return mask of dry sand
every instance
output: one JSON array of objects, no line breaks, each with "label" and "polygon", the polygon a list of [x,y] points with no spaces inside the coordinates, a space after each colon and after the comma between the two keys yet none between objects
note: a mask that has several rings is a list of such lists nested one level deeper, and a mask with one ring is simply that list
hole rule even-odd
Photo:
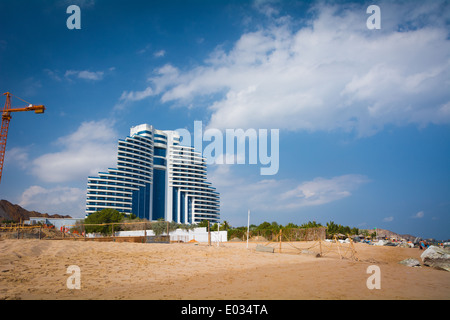
[{"label": "dry sand", "polygon": [[[250,248],[246,250],[246,243],[225,243],[220,246],[208,246],[204,244],[159,244],[46,240],[2,240],[0,244],[0,299],[125,299],[198,300],[202,299],[249,300],[352,299],[441,299],[446,300],[450,298],[450,272],[425,267],[413,268],[398,264],[401,260],[411,257],[420,260],[420,249],[369,246],[365,244],[355,244],[359,260],[341,259],[333,253],[319,259],[307,254],[287,254],[255,252],[256,243],[250,243]],[[75,264],[81,269],[81,290],[67,289],[67,267]],[[369,265],[378,265],[381,271],[381,289],[368,290],[366,282],[370,275],[366,272]],[[301,247],[308,247],[312,243],[302,243]]]}]

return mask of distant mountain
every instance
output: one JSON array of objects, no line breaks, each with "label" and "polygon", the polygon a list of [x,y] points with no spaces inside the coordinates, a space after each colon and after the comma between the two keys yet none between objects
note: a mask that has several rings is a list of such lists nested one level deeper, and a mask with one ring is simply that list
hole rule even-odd
[{"label": "distant mountain", "polygon": [[24,221],[25,220],[29,220],[30,217],[35,217],[58,218],[72,218],[67,215],[65,216],[56,214],[54,215],[50,215],[46,213],[43,214],[35,211],[29,211],[25,209],[18,205],[13,204],[6,200],[0,200],[0,222],[4,220],[12,220],[16,222],[20,222],[20,220]]},{"label": "distant mountain", "polygon": [[412,235],[406,234],[400,234],[384,229],[379,229],[378,227],[377,232],[378,237],[382,238],[386,237],[387,238],[395,238],[399,240],[402,239],[404,239],[408,241],[414,241],[416,238],[417,237]]}]

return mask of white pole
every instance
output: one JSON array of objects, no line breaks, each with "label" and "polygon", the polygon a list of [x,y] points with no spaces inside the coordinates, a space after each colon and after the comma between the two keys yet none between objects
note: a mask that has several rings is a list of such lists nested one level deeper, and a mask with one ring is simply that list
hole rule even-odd
[{"label": "white pole", "polygon": [[250,215],[250,210],[248,210],[248,221],[247,236],[247,250],[248,248],[249,235],[249,231]]},{"label": "white pole", "polygon": [[220,233],[220,223],[218,223],[218,226],[217,233],[218,231],[217,236],[217,246],[219,246],[220,238],[219,239]]}]

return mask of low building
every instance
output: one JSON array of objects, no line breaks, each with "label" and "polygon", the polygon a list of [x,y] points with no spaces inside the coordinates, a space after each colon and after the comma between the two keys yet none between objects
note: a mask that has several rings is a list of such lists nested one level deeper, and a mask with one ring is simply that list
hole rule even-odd
[{"label": "low building", "polygon": [[83,222],[85,218],[57,218],[35,217],[30,217],[30,220],[24,221],[25,224],[33,225],[44,224],[48,225],[52,225],[54,226],[56,230],[62,230],[62,228],[66,228],[70,229],[73,226],[78,222]]},{"label": "low building", "polygon": [[[193,230],[189,230],[179,229],[169,232],[170,240],[172,242],[187,242],[194,241],[202,243],[209,243],[209,235],[206,227],[201,227],[199,228],[194,228]],[[127,237],[150,236],[154,236],[153,230],[136,230],[132,231],[119,231],[114,233],[114,237]],[[212,243],[219,242],[227,242],[228,231],[213,231],[211,230],[210,234]],[[90,237],[89,233],[86,237]]]}]

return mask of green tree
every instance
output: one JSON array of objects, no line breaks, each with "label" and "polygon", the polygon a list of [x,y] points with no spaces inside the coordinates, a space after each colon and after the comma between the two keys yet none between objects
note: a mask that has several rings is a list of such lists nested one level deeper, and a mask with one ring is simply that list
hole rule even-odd
[{"label": "green tree", "polygon": [[206,227],[207,229],[208,225],[208,220],[202,220],[199,224],[198,222],[198,226],[199,228]]},{"label": "green tree", "polygon": [[198,227],[197,224],[179,224],[178,228],[188,231],[191,230],[193,230]]},{"label": "green tree", "polygon": [[313,228],[322,227],[322,225],[321,224],[316,222],[317,221],[308,221],[308,222],[301,225],[300,224],[300,228]]},{"label": "green tree", "polygon": [[359,229],[357,228],[350,228],[349,226],[345,226],[338,224],[337,224],[332,221],[331,221],[326,224],[327,228],[327,234],[331,237],[336,234],[340,233],[346,235],[358,235],[359,233]]},{"label": "green tree", "polygon": [[223,221],[222,225],[224,230],[228,231],[231,227],[227,221]]},{"label": "green tree", "polygon": [[128,215],[128,218],[131,220],[137,219],[137,216],[135,214],[131,213]]},{"label": "green tree", "polygon": [[256,230],[262,230],[271,229],[271,224],[268,222],[264,222],[262,223],[258,226],[257,226]]},{"label": "green tree", "polygon": [[[246,236],[247,232],[247,227],[242,226],[242,227],[229,228],[227,235],[229,240],[236,237],[237,238],[242,239]],[[256,226],[254,225],[250,225],[250,229],[252,232],[252,226],[253,226],[253,230],[256,229]]]},{"label": "green tree", "polygon": [[169,232],[177,230],[180,226],[177,222],[173,221],[172,220],[169,224]]},{"label": "green tree", "polygon": [[[117,223],[122,221],[125,215],[114,209],[108,208],[95,212],[88,216],[85,220],[85,225],[94,224],[109,224],[107,225],[89,226],[85,226],[86,233],[94,233],[98,232],[104,234],[104,235],[112,233],[112,227],[111,223]],[[114,231],[120,230],[118,226],[115,226]]]},{"label": "green tree", "polygon": [[167,227],[168,223],[162,219],[158,219],[158,221],[151,224],[151,228],[156,236],[162,235],[165,232],[167,232]]}]

